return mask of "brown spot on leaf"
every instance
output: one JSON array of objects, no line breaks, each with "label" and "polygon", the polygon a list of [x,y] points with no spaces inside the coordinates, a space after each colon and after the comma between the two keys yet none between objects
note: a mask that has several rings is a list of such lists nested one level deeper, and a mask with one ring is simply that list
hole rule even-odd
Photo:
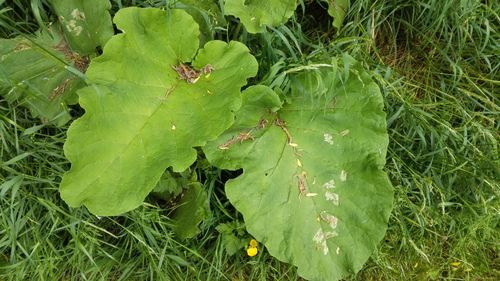
[{"label": "brown spot on leaf", "polygon": [[278,117],[275,121],[275,124],[281,128],[285,133],[287,135],[288,143],[288,144],[294,146],[292,147],[296,147],[298,145],[294,143],[293,144],[292,137],[286,126],[285,122],[279,118]]},{"label": "brown spot on leaf", "polygon": [[258,129],[262,129],[266,127],[269,121],[266,119],[261,119],[258,124],[257,127]]},{"label": "brown spot on leaf", "polygon": [[63,38],[60,43],[53,47],[56,50],[62,52],[67,60],[71,61],[74,65],[80,72],[85,73],[87,69],[90,62],[89,58],[86,56],[81,56],[81,55],[77,53],[72,51],[69,47],[66,41]]},{"label": "brown spot on leaf", "polygon": [[25,50],[27,49],[31,49],[31,45],[27,42],[18,42],[20,43],[16,44],[15,48],[12,50],[15,52]]},{"label": "brown spot on leaf", "polygon": [[180,63],[180,64],[176,66],[172,66],[172,67],[178,74],[181,80],[185,80],[188,83],[193,84],[197,82],[201,74],[209,75],[215,69],[212,65],[208,64],[206,65],[200,70],[199,71],[194,69],[190,66],[186,64],[182,63]]},{"label": "brown spot on leaf", "polygon": [[239,142],[241,143],[246,140],[251,139],[249,140],[254,140],[254,138],[251,134],[251,131],[246,131],[238,134],[238,136],[232,138],[223,144],[218,146],[218,148],[222,150],[226,150],[229,149],[230,146],[237,142]]},{"label": "brown spot on leaf", "polygon": [[303,171],[300,175],[297,176],[298,182],[299,195],[306,195],[307,191],[306,184],[306,172]]},{"label": "brown spot on leaf", "polygon": [[205,74],[209,74],[214,70],[216,69],[210,64],[205,65],[201,70],[201,73]]},{"label": "brown spot on leaf", "polygon": [[63,82],[54,89],[49,97],[48,96],[49,101],[53,101],[55,99],[59,96],[61,96],[65,91],[68,85],[73,79],[65,79]]}]

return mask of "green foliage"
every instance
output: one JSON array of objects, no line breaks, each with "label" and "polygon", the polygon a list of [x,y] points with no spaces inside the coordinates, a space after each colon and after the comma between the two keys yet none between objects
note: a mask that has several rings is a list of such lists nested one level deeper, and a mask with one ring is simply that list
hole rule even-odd
[{"label": "green foliage", "polygon": [[228,255],[233,256],[239,251],[245,248],[249,239],[246,233],[245,224],[239,221],[231,221],[233,222],[225,223],[221,224],[216,227],[216,230],[221,234],[222,244],[224,248]]},{"label": "green foliage", "polygon": [[201,33],[200,34],[200,41],[202,45],[206,42],[214,39],[215,29],[225,25],[226,23],[224,16],[221,11],[219,7],[214,0],[183,0],[175,3],[174,8],[182,9],[189,13],[199,25]]},{"label": "green foliage", "polygon": [[214,25],[225,24],[225,19],[220,9],[218,4],[215,2],[219,2],[216,0],[181,0],[180,3],[186,4],[189,8],[198,10],[200,13],[205,14],[214,19]]},{"label": "green foliage", "polygon": [[[199,51],[198,26],[190,15],[181,10],[162,11],[158,9],[124,8],[117,13],[114,20],[123,33],[115,36],[106,44],[103,55],[93,60],[87,72],[88,83],[95,84],[80,91],[80,104],[86,111],[85,115],[70,126],[64,152],[72,164],[71,170],[63,177],[61,184],[61,196],[70,206],[77,207],[83,203],[92,212],[98,215],[117,215],[135,208],[140,205],[159,180],[166,168],[172,166],[174,171],[179,172],[184,170],[196,160],[195,146],[202,146],[208,140],[215,138],[232,124],[233,114],[240,106],[241,100],[239,91],[248,78],[256,74],[257,63],[243,44],[235,42],[210,41]],[[195,71],[183,63],[190,63],[196,69],[211,68],[211,72],[188,78]]]},{"label": "green foliage", "polygon": [[293,14],[297,5],[297,0],[253,0],[249,1],[241,0],[225,0],[224,11],[226,15],[233,15],[239,18],[249,33],[260,33],[265,31],[267,26],[277,26],[287,21]]},{"label": "green foliage", "polygon": [[[73,167],[63,178],[60,189],[62,198],[74,207],[84,204],[93,213],[99,215],[115,215],[137,208],[159,182],[166,168],[171,166],[175,172],[183,171],[196,160],[196,152],[193,148],[222,135],[204,149],[208,159],[221,168],[235,170],[243,167],[244,175],[227,183],[226,192],[229,199],[244,216],[249,232],[264,243],[273,256],[298,266],[299,274],[311,279],[325,278],[336,280],[359,270],[383,235],[392,204],[392,190],[384,173],[380,169],[384,166],[387,137],[380,93],[367,74],[349,58],[345,57],[342,71],[334,64],[324,71],[291,75],[291,90],[285,97],[286,104],[282,106],[279,96],[265,86],[250,87],[243,96],[243,107],[236,115],[234,125],[232,113],[240,108],[239,88],[255,73],[256,66],[246,47],[239,43],[210,41],[198,53],[198,26],[191,16],[180,10],[169,10],[127,8],[119,11],[114,20],[123,33],[112,38],[106,46],[103,55],[93,60],[87,73],[88,83],[95,84],[80,91],[80,103],[87,113],[70,126],[65,152]],[[197,226],[206,215],[206,195],[199,184],[193,183],[185,192],[174,215],[176,233],[182,238],[193,237],[198,231]],[[226,242],[231,253],[237,247],[235,238],[227,234]],[[275,228],[271,233],[261,220],[275,223]],[[281,247],[283,236],[290,242],[287,248]],[[292,214],[297,217],[285,223]]]},{"label": "green foliage", "polygon": [[168,170],[166,170],[162,175],[160,179],[155,187],[151,193],[155,197],[164,200],[170,200],[181,194],[184,188],[188,186],[193,180],[189,178],[189,174],[186,170],[182,173],[174,173]]},{"label": "green foliage", "polygon": [[39,117],[43,123],[52,123],[60,126],[71,119],[67,105],[77,103],[76,90],[84,85],[83,79],[67,70],[72,67],[83,69],[88,63],[87,59],[73,52],[67,45],[59,33],[58,26],[53,26],[50,30],[38,32],[37,36],[21,36],[11,39],[0,39],[0,92],[7,101],[11,103],[17,102],[31,110],[33,117]]},{"label": "green foliage", "polygon": [[71,1],[52,0],[52,4],[61,24],[46,27],[41,23],[40,31],[34,36],[21,36],[11,39],[0,39],[0,88],[7,93],[3,96],[12,104],[15,100],[20,104],[28,107],[34,117],[40,117],[43,123],[51,123],[61,126],[72,118],[69,113],[68,105],[77,103],[76,91],[85,85],[81,73],[85,73],[89,60],[88,55],[95,55],[97,46],[103,46],[113,33],[110,16],[107,10],[111,7],[108,0],[84,1],[79,0]]},{"label": "green foliage", "polygon": [[203,189],[203,185],[198,182],[194,182],[189,184],[186,191],[180,196],[182,196],[178,204],[179,204],[173,215],[174,223],[174,231],[180,238],[185,239],[194,237],[199,232],[198,225],[201,221],[207,217],[208,209],[207,192]]},{"label": "green foliage", "polygon": [[320,0],[328,3],[328,14],[333,17],[333,21],[332,24],[335,28],[339,29],[342,25],[348,9],[349,7],[349,0]]},{"label": "green foliage", "polygon": [[111,7],[109,0],[49,0],[53,7],[63,28],[66,39],[70,47],[81,55],[91,55],[95,53],[96,47],[102,47],[114,33],[110,15],[108,11]]},{"label": "green foliage", "polygon": [[248,232],[264,244],[271,254],[279,259],[297,265],[299,274],[309,280],[338,280],[359,270],[373,252],[378,241],[383,237],[392,205],[392,188],[385,173],[381,171],[384,164],[388,139],[382,98],[377,87],[366,72],[347,58],[345,67],[340,69],[333,65],[319,71],[305,71],[290,75],[290,92],[285,95],[286,103],[280,108],[279,100],[272,90],[263,86],[249,87],[243,94],[243,105],[232,128],[204,148],[208,159],[221,168],[233,170],[243,168],[242,175],[226,183],[226,194],[235,207],[243,214]]},{"label": "green foliage", "polygon": [[[313,68],[310,61],[327,61],[348,52],[370,69],[384,95],[390,141],[385,169],[395,187],[396,199],[385,238],[361,271],[345,280],[498,280],[498,230],[498,158],[498,92],[500,61],[495,60],[500,38],[496,28],[499,23],[499,1],[352,1],[346,19],[347,24],[341,29],[331,28],[329,16],[317,6],[319,1],[300,1],[304,8],[286,24],[257,35],[248,34],[236,20],[229,18],[227,25],[218,25],[205,8],[189,10],[186,4],[176,1],[148,0],[113,0],[111,14],[126,5],[159,7],[167,11],[173,7],[186,9],[200,25],[200,45],[213,38],[238,40],[248,46],[259,62],[259,76],[251,83],[270,85],[289,106],[289,102],[282,93],[289,93],[296,70]],[[61,153],[67,127],[58,128],[31,118],[28,110],[0,98],[0,280],[300,280],[294,266],[281,263],[261,247],[256,257],[248,257],[243,249],[250,239],[241,216],[228,201],[222,187],[228,178],[237,177],[240,172],[221,171],[210,166],[200,153],[196,164],[180,174],[167,169],[154,189],[161,192],[150,195],[143,206],[116,218],[97,218],[82,208],[72,209],[60,200],[57,188],[63,173],[70,165]],[[55,19],[46,0],[13,0],[0,3],[0,35],[10,39],[22,33],[33,33],[46,23]],[[177,224],[169,218],[180,204],[174,196],[197,177],[209,197],[210,211],[198,227],[200,231],[193,239],[183,240],[173,232]],[[270,112],[279,112],[281,101]],[[214,0],[221,8],[224,1]],[[0,90],[4,96],[10,88]]]}]

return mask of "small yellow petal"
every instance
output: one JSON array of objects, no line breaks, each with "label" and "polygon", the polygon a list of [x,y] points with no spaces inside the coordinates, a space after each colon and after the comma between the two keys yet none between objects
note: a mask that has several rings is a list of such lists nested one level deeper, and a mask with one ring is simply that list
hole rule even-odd
[{"label": "small yellow petal", "polygon": [[456,267],[460,266],[461,262],[452,262],[451,265],[455,267]]},{"label": "small yellow petal", "polygon": [[249,243],[250,247],[257,247],[258,246],[258,242],[254,239],[251,239]]},{"label": "small yellow petal", "polygon": [[256,247],[250,247],[248,248],[247,249],[247,255],[251,257],[255,256],[256,254],[257,256],[258,250]]}]

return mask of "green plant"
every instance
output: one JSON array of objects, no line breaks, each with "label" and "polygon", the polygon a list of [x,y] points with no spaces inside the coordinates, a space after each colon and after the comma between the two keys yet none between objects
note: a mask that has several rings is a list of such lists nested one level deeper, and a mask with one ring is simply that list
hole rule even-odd
[{"label": "green plant", "polygon": [[[241,101],[239,89],[246,83],[246,79],[256,74],[258,64],[243,44],[236,42],[209,41],[199,52],[198,24],[183,10],[172,10],[167,13],[157,9],[126,8],[119,11],[115,17],[115,23],[124,33],[116,36],[105,46],[103,55],[93,60],[86,74],[89,83],[95,84],[80,91],[80,104],[86,111],[85,115],[73,123],[68,132],[68,139],[65,145],[65,154],[72,163],[72,167],[61,182],[61,196],[72,206],[79,206],[82,202],[94,213],[100,215],[116,215],[141,205],[145,197],[153,189],[166,168],[172,166],[174,171],[182,172],[195,161],[197,154],[193,147],[203,146],[206,141],[216,137],[231,125],[234,111],[239,108]],[[117,199],[110,202],[110,195]],[[204,74],[194,69],[205,70]],[[169,30],[179,30],[175,34]],[[138,63],[141,68],[134,68]]]},{"label": "green plant", "polygon": [[[284,74],[289,81],[289,90],[280,97],[265,86],[250,87],[243,95],[243,106],[239,90],[257,70],[257,63],[243,44],[236,42],[209,41],[198,51],[198,25],[186,12],[174,9],[167,12],[156,9],[126,8],[115,15],[115,23],[124,33],[115,36],[106,44],[102,55],[92,60],[86,76],[90,86],[79,91],[80,104],[87,112],[70,126],[64,152],[72,164],[71,170],[63,177],[60,188],[62,197],[70,206],[77,207],[83,204],[96,215],[117,215],[138,207],[153,189],[168,166],[178,172],[185,171],[196,159],[196,146],[203,147],[209,161],[223,168],[232,169],[244,168],[244,174],[225,185],[228,197],[243,214],[250,233],[263,242],[274,256],[297,265],[302,276],[312,279],[337,279],[359,270],[383,235],[392,204],[392,190],[387,178],[381,170],[384,164],[387,137],[380,93],[368,74],[346,55],[340,63],[318,64],[292,69]],[[277,225],[272,233],[261,223],[262,219]],[[205,143],[219,137],[215,142]],[[136,68],[126,67],[136,64]]]},{"label": "green plant", "polygon": [[385,131],[385,117],[382,111],[382,100],[377,87],[363,70],[346,56],[344,68],[349,72],[340,72],[335,65],[310,65],[308,71],[300,68],[290,70],[290,92],[285,95],[286,102],[282,105],[279,96],[265,86],[252,86],[243,92],[243,104],[236,116],[234,125],[216,140],[203,147],[210,162],[221,168],[233,170],[243,168],[243,174],[227,182],[225,187],[228,198],[243,215],[249,232],[265,244],[270,253],[278,259],[298,265],[298,274],[312,280],[336,280],[358,271],[369,257],[378,241],[383,237],[392,205],[392,188],[382,168],[385,162],[385,151],[388,141]]},{"label": "green plant", "polygon": [[[303,1],[291,0],[254,0],[250,1],[238,0],[224,0],[224,11],[226,15],[231,15],[238,17],[249,33],[261,33],[266,31],[266,27],[278,26],[286,22],[293,14],[298,4],[304,5]],[[349,0],[319,0],[327,3],[328,7],[328,13],[333,19],[332,25],[336,28],[339,29],[342,25],[349,6]]]},{"label": "green plant", "polygon": [[[194,147],[202,147],[210,163],[222,168],[234,170],[244,168],[243,174],[225,185],[228,197],[244,216],[248,231],[263,243],[275,258],[298,265],[299,274],[312,280],[336,280],[359,270],[384,234],[392,203],[392,188],[383,170],[388,140],[380,92],[366,71],[355,61],[345,54],[340,61],[320,62],[290,69],[281,75],[280,96],[264,85],[251,86],[242,95],[239,91],[249,78],[257,74],[257,62],[246,47],[238,42],[209,41],[199,50],[199,26],[187,12],[176,9],[165,11],[152,8],[125,8],[115,15],[114,22],[122,32],[109,40],[100,56],[93,59],[86,73],[88,87],[79,90],[80,102],[86,113],[71,124],[64,150],[72,165],[61,181],[61,197],[73,208],[84,204],[93,214],[109,216],[121,214],[142,205],[145,198],[157,185],[168,167],[181,173],[196,161],[197,153]],[[186,191],[187,205],[179,207],[178,233],[185,237],[193,236],[203,213],[189,212],[204,204],[204,191],[194,182]],[[276,225],[271,233],[262,220]],[[196,217],[191,225],[183,225],[191,217]]]},{"label": "green plant", "polygon": [[[380,74],[374,76],[382,86],[388,121],[390,142],[386,168],[396,191],[395,205],[384,240],[360,272],[346,280],[498,280],[498,265],[498,140],[497,103],[498,61],[493,60],[499,37],[494,31],[498,25],[498,1],[435,1],[391,2],[353,1],[346,18],[346,26],[333,35],[328,16],[315,1],[308,0],[287,23],[252,36],[233,17],[227,17],[227,24],[214,19],[214,6],[195,6],[209,1],[189,1],[194,9],[176,1],[169,1],[169,6],[188,10],[200,25],[200,45],[213,38],[238,40],[246,44],[259,62],[259,74],[249,83],[269,85],[282,98],[289,93],[289,80],[300,73],[283,74],[295,66],[309,66],[316,61],[331,64],[330,56],[342,58],[342,53],[348,52],[364,65]],[[30,117],[17,101],[8,103],[0,98],[0,280],[298,280],[295,267],[278,262],[259,243],[259,254],[251,259],[244,251],[250,240],[241,216],[228,202],[223,189],[224,181],[241,173],[222,171],[210,166],[199,149],[197,162],[185,172],[175,174],[168,168],[143,206],[118,217],[97,218],[82,208],[69,208],[58,196],[57,189],[62,173],[70,167],[62,152],[67,125],[57,128]],[[0,1],[0,31],[3,37],[15,37],[21,32],[32,33],[44,22],[57,21],[51,8],[44,0]],[[207,192],[210,210],[205,214],[202,207],[198,213],[205,216],[194,239],[183,240],[180,233],[174,234],[178,221],[170,221],[187,202],[184,196],[197,181],[203,183],[203,191]],[[112,16],[120,7],[129,5],[164,7],[166,0],[113,0]],[[82,113],[77,105],[68,108],[74,117]]]},{"label": "green plant", "polygon": [[60,126],[69,121],[71,117],[67,106],[77,103],[76,91],[85,85],[82,73],[86,70],[90,58],[97,55],[96,48],[103,46],[113,34],[111,19],[108,11],[111,7],[109,1],[105,0],[90,1],[74,0],[68,1],[54,0],[49,2],[53,7],[60,23],[48,26],[41,24],[41,29],[33,36],[21,35],[12,39],[0,39],[0,90],[8,91],[4,98],[11,103],[16,101],[28,107],[34,117],[40,117],[43,123],[53,123]]},{"label": "green plant", "polygon": [[224,9],[226,15],[233,15],[239,18],[242,23],[250,33],[258,33],[266,31],[266,26],[276,26],[285,22],[292,16],[297,5],[297,0],[255,0],[251,1],[237,0],[225,0]]}]

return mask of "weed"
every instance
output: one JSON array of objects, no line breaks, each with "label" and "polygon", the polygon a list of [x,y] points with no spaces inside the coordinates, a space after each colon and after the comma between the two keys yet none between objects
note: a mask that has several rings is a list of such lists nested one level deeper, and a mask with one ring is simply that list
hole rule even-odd
[{"label": "weed", "polygon": [[[376,78],[385,96],[390,138],[386,169],[396,190],[394,208],[385,240],[360,273],[351,280],[496,280],[500,278],[499,235],[499,180],[498,131],[500,62],[497,58],[500,41],[499,5],[497,1],[352,1],[344,26],[337,34],[324,16],[310,17],[307,11],[320,7],[313,1],[305,1],[295,17],[286,25],[274,28],[264,35],[249,36],[235,20],[216,32],[215,38],[239,40],[248,45],[259,61],[261,68],[257,78],[272,86],[283,85],[280,74],[295,65],[348,52],[379,74]],[[202,232],[192,240],[179,242],[173,234],[168,214],[171,210],[148,204],[121,217],[98,218],[81,209],[69,209],[59,198],[57,188],[62,174],[69,166],[61,151],[66,129],[42,126],[20,106],[0,101],[0,279],[13,280],[299,280],[294,268],[270,257],[265,250],[252,259],[243,250],[232,257],[228,256],[215,228],[218,224],[242,219],[224,197],[221,172],[212,168],[197,168],[210,195],[210,216],[201,226]],[[38,13],[32,13],[30,2],[18,0],[0,10],[0,36],[12,37],[22,32],[34,32],[38,20],[45,21],[51,14],[47,5],[34,1]],[[127,5],[162,6],[165,1],[112,1],[116,8]]]}]

